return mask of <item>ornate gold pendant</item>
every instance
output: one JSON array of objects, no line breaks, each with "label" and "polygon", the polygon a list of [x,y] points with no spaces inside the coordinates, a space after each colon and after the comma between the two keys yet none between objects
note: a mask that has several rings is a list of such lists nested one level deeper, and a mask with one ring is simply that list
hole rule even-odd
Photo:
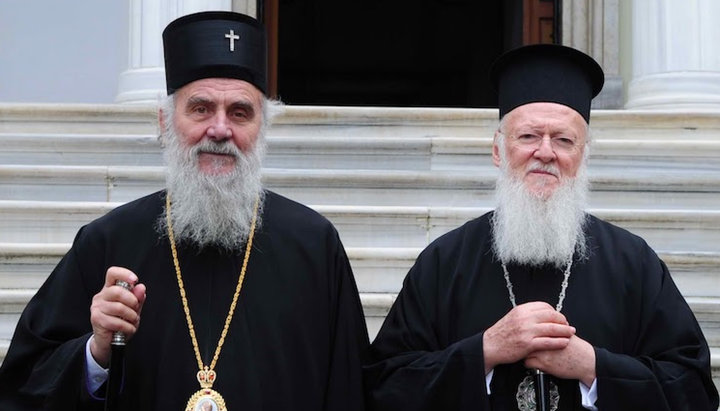
[{"label": "ornate gold pendant", "polygon": [[222,397],[219,393],[209,388],[203,388],[192,395],[187,404],[185,411],[227,411],[224,399]]},{"label": "ornate gold pendant", "polygon": [[197,374],[197,378],[202,388],[191,396],[187,404],[185,411],[227,411],[224,399],[220,394],[211,388],[216,378],[216,374],[213,370],[209,370],[206,366],[204,370],[200,370]]}]

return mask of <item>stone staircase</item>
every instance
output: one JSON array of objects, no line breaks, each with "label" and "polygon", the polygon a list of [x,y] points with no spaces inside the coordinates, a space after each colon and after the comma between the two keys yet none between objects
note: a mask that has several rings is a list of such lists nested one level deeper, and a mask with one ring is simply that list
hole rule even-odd
[{"label": "stone staircase", "polygon": [[[401,285],[402,279],[422,248],[439,235],[491,209],[495,172],[490,156],[491,138],[497,122],[495,110],[394,108],[288,107],[268,135],[269,148],[264,177],[268,188],[315,208],[335,224],[347,249],[360,290],[370,332],[374,336]],[[2,360],[21,309],[69,247],[77,228],[120,204],[163,187],[162,158],[154,124],[155,111],[150,107],[61,105],[4,105],[0,105],[0,334],[0,361]],[[699,319],[713,351],[714,376],[720,377],[720,148],[720,112],[688,112],[597,111],[593,113],[590,175],[592,183],[591,212],[644,237],[669,265],[677,283]]]}]

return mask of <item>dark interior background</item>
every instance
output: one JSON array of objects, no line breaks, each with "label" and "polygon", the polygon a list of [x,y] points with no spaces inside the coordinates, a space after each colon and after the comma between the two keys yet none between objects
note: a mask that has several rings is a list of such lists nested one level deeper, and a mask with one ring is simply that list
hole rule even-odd
[{"label": "dark interior background", "polygon": [[522,0],[279,0],[278,67],[278,97],[287,104],[455,107],[496,107],[496,98],[488,83],[488,72],[491,62],[505,50],[520,45],[522,38]]}]

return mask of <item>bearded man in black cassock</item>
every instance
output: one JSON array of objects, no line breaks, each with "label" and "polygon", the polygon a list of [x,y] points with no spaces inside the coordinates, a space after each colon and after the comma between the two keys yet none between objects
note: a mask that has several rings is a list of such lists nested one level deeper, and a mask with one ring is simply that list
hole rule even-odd
[{"label": "bearded man in black cassock", "polygon": [[[169,25],[164,34],[168,98],[159,111],[167,170],[167,189],[122,206],[80,229],[71,248],[23,312],[0,374],[0,409],[4,411],[26,410],[102,410],[112,334],[121,331],[127,339],[118,410],[363,410],[361,359],[368,343],[361,304],[346,254],[334,227],[316,212],[262,188],[260,167],[265,147],[264,133],[274,104],[265,97],[265,30],[252,18],[229,12],[207,12],[182,17]],[[133,286],[130,291],[114,285],[119,279]]]},{"label": "bearded man in black cassock", "polygon": [[666,266],[641,238],[584,212],[588,190],[586,163],[588,157],[590,100],[601,90],[604,78],[600,66],[587,55],[563,46],[535,45],[508,52],[495,63],[492,75],[498,91],[501,122],[493,140],[493,161],[501,170],[496,186],[498,208],[442,236],[424,250],[405,279],[402,290],[371,347],[371,361],[365,368],[367,399],[371,410],[536,410],[536,369],[545,373],[547,410],[667,410],[718,410],[718,395],[710,375],[710,352],[695,317],[674,284]]}]

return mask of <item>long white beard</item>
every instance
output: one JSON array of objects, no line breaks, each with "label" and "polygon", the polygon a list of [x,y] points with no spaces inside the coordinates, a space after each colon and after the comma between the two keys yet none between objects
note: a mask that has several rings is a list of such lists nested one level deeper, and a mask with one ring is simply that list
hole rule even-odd
[{"label": "long white beard", "polygon": [[589,187],[585,160],[579,168],[575,178],[563,180],[553,193],[546,197],[542,197],[529,191],[520,177],[513,176],[506,166],[507,162],[503,160],[500,175],[496,184],[496,197],[498,205],[491,222],[493,233],[493,249],[497,257],[504,263],[511,262],[536,266],[550,264],[563,269],[575,252],[582,259],[586,258],[587,253],[584,229],[587,219],[585,212]]},{"label": "long white beard", "polygon": [[[177,241],[190,241],[201,248],[210,245],[230,250],[239,250],[249,237],[256,201],[258,201],[258,209],[256,227],[260,228],[264,194],[261,179],[261,166],[266,147],[262,130],[252,151],[244,153],[229,140],[218,142],[206,139],[191,147],[183,147],[173,126],[162,135],[166,144],[164,155],[167,167],[166,184],[172,200],[171,213],[174,234]],[[198,165],[198,155],[199,151],[222,153],[234,155],[236,160],[234,169],[229,174],[211,175],[201,172]],[[157,222],[162,234],[167,234],[167,226],[164,214]]]}]

